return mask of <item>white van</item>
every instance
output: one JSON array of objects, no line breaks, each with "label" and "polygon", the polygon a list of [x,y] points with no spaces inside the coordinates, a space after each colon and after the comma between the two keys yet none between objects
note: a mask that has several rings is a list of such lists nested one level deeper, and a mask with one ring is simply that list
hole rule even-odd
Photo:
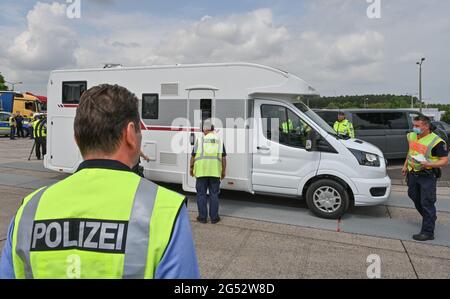
[{"label": "white van", "polygon": [[391,181],[387,174],[385,160],[381,151],[371,144],[354,139],[346,140],[340,139],[329,125],[303,103],[318,96],[317,91],[301,79],[281,70],[259,65],[244,63],[209,64],[75,70],[55,71],[51,73],[48,85],[48,152],[44,159],[45,167],[53,170],[72,173],[76,170],[82,159],[73,137],[73,121],[80,96],[86,89],[102,83],[117,84],[128,88],[140,99],[139,108],[142,120],[142,149],[152,161],[143,163],[145,176],[154,181],[182,184],[184,191],[195,191],[195,179],[189,175],[189,160],[195,139],[201,135],[202,121],[212,117],[217,131],[223,138],[227,153],[227,176],[222,183],[223,189],[305,198],[308,206],[317,216],[328,218],[340,218],[351,205],[362,206],[376,205],[387,201],[391,190]]}]

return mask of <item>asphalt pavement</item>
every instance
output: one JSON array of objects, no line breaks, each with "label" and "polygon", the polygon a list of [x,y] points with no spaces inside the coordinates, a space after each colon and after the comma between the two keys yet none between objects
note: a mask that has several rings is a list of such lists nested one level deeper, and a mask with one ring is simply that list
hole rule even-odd
[{"label": "asphalt pavement", "polygon": [[[303,202],[299,200],[247,194],[243,192],[224,191],[221,195],[220,213],[223,220],[217,224],[201,224],[195,221],[196,215],[195,196],[188,194],[191,221],[202,278],[367,278],[368,256],[374,253],[380,257],[382,278],[450,278],[450,187],[438,187],[438,222],[435,241],[420,243],[411,240],[411,235],[418,232],[420,228],[420,219],[411,202],[407,197],[405,186],[399,184],[394,186],[390,200],[384,205],[373,207],[355,207],[339,221],[319,219],[310,213]],[[57,173],[44,169],[41,161],[26,161],[32,145],[30,140],[11,140],[0,137],[0,247],[5,243],[8,224],[25,196],[40,186],[51,184],[65,178],[67,174]],[[181,192],[179,185],[168,185],[168,187]]]}]

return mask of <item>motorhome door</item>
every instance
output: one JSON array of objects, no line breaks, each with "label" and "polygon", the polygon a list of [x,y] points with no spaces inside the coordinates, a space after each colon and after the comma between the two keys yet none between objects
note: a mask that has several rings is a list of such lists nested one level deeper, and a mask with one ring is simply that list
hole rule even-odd
[{"label": "motorhome door", "polygon": [[209,86],[198,86],[187,89],[188,96],[187,107],[189,124],[188,125],[189,131],[188,129],[189,139],[187,152],[186,177],[185,181],[187,189],[195,192],[195,187],[196,181],[194,177],[190,176],[190,161],[191,155],[195,142],[202,134],[203,122],[208,119],[215,117],[215,100],[217,89]]}]

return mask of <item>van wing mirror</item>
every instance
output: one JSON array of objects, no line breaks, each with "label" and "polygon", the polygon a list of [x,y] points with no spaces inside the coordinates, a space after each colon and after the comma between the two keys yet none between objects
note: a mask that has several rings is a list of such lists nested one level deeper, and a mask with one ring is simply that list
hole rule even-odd
[{"label": "van wing mirror", "polygon": [[317,145],[319,137],[320,137],[315,130],[311,129],[309,133],[308,131],[305,147],[306,151],[316,151],[317,149]]}]

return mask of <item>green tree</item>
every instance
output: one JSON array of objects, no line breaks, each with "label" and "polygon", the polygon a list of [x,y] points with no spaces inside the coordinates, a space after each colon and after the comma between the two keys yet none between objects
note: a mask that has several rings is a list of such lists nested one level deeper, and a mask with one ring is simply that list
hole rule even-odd
[{"label": "green tree", "polygon": [[442,116],[441,121],[443,121],[450,124],[450,111],[448,111]]},{"label": "green tree", "polygon": [[4,78],[0,73],[0,91],[3,91],[8,90],[7,85],[6,87]]}]

